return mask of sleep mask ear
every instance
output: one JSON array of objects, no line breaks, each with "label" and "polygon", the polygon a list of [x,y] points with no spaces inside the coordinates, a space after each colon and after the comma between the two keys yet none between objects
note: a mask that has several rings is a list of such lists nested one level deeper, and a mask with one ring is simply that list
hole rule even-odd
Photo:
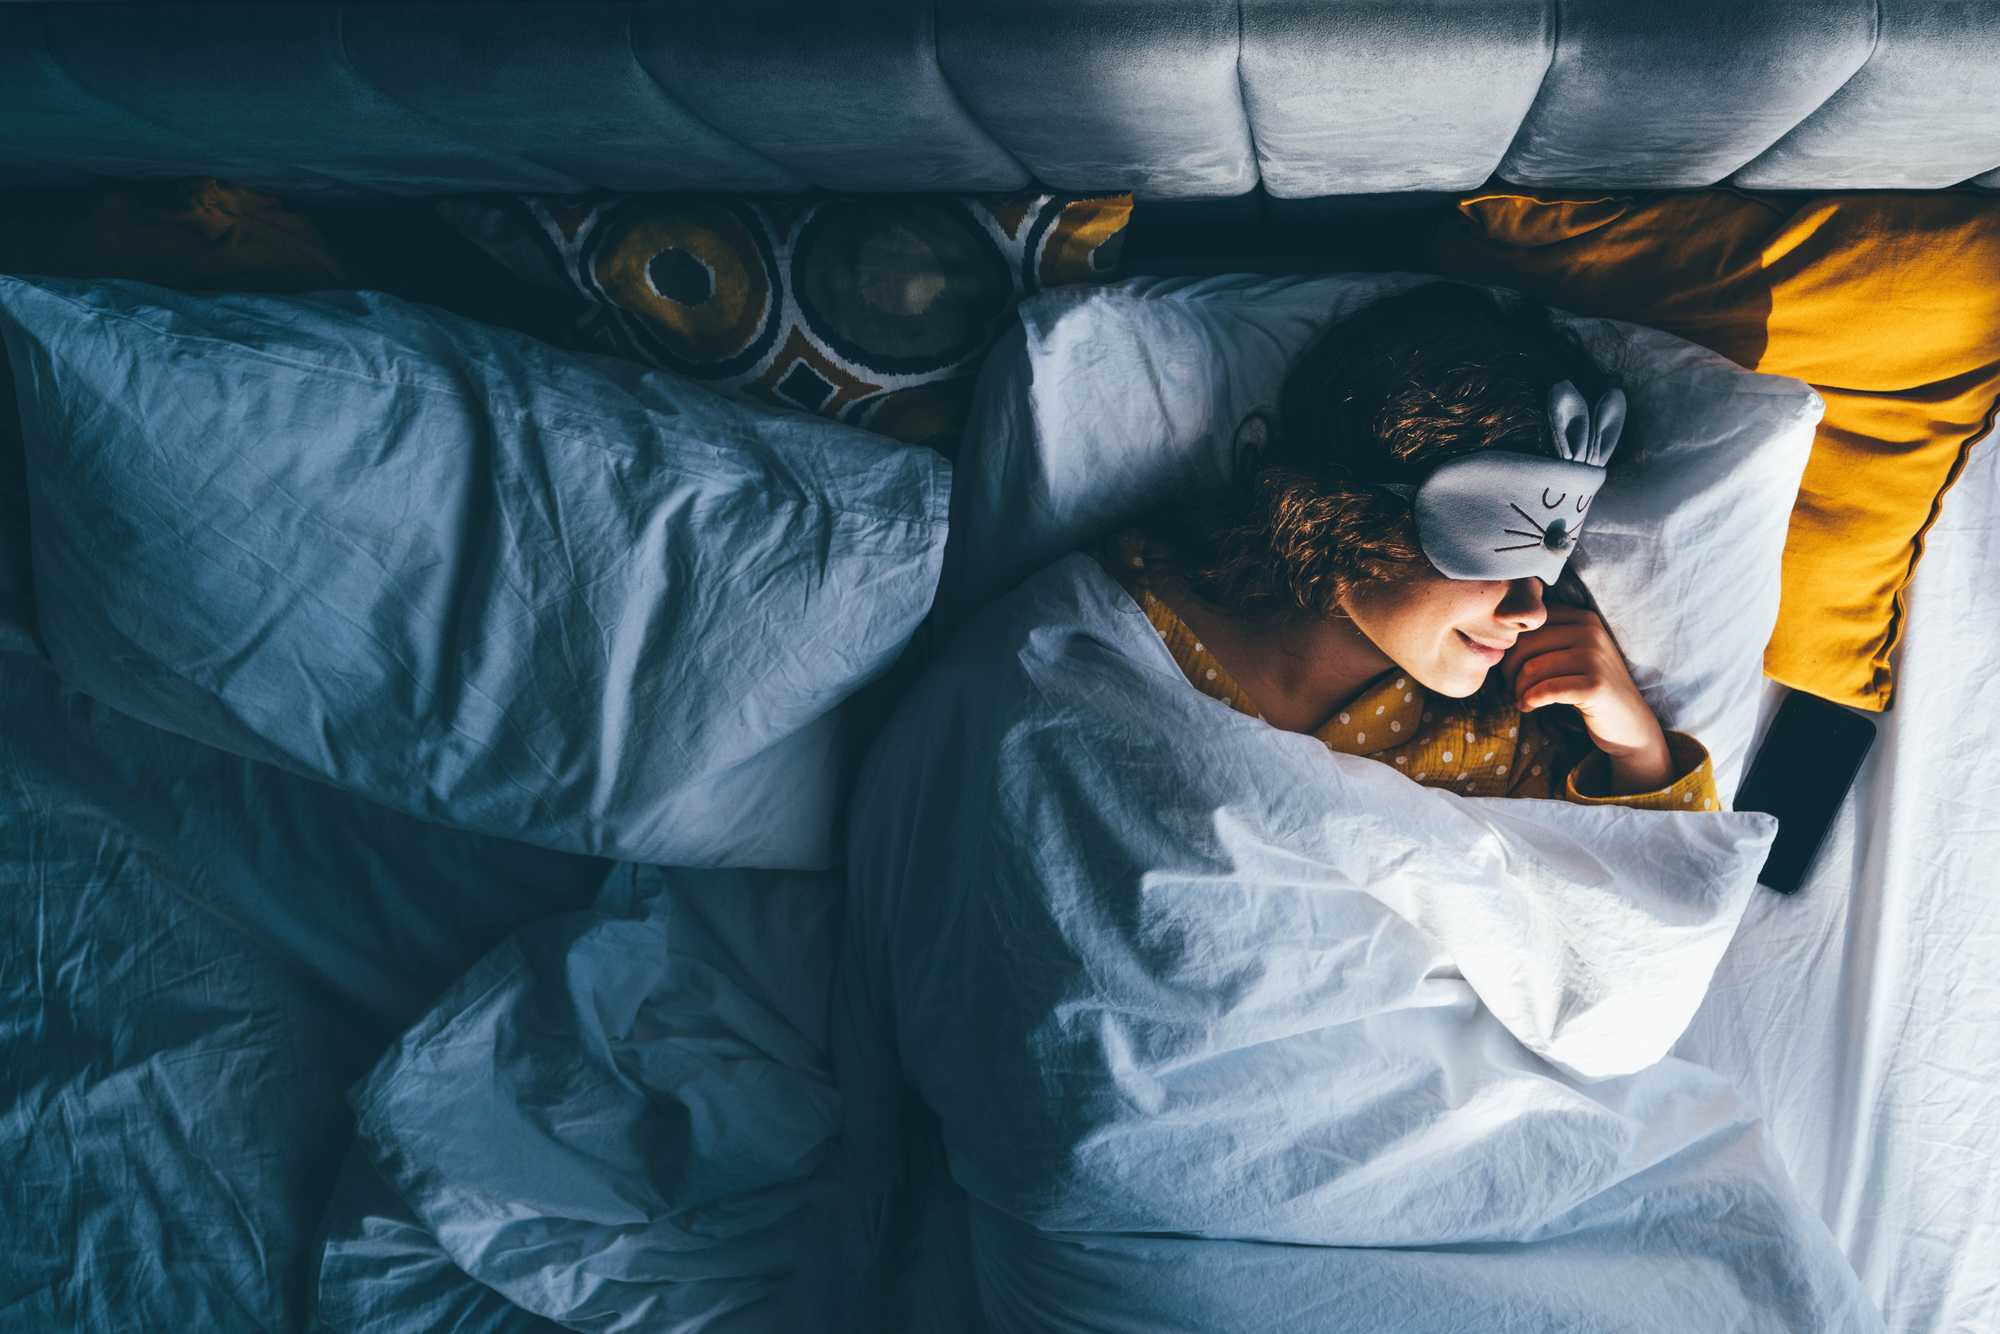
[{"label": "sleep mask ear", "polygon": [[1233,437],[1230,460],[1231,476],[1240,476],[1249,468],[1254,467],[1263,456],[1273,437],[1275,428],[1271,411],[1260,407],[1251,411],[1239,424]]},{"label": "sleep mask ear", "polygon": [[1588,510],[1607,475],[1606,466],[1622,434],[1628,404],[1621,388],[1607,389],[1593,409],[1570,381],[1563,381],[1551,388],[1547,408],[1559,458],[1488,449],[1441,464],[1418,487],[1392,486],[1387,489],[1410,497],[1421,549],[1432,565],[1448,578],[1466,580],[1510,580],[1534,576],[1551,585],[1559,578],[1583,528]]}]

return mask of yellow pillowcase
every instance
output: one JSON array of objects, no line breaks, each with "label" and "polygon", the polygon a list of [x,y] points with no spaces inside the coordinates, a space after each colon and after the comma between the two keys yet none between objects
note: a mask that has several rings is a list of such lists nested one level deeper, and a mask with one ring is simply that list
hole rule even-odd
[{"label": "yellow pillowcase", "polygon": [[1784,556],[1782,605],[1765,664],[1772,679],[1840,703],[1879,712],[1892,701],[1891,655],[1904,621],[1904,594],[1931,524],[1974,442],[1991,426],[2000,392],[2000,198],[1965,192],[1879,193],[1786,198],[1724,189],[1680,194],[1560,196],[1502,192],[1470,196],[1425,241],[1426,260],[1437,273],[1519,288],[1565,309],[1644,323],[1703,344],[1755,370],[1800,378],[1819,390],[1827,405],[1794,511]]}]

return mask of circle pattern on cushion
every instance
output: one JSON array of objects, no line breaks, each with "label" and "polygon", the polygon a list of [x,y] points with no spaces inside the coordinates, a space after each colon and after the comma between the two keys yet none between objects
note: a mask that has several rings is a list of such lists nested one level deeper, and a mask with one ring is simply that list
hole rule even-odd
[{"label": "circle pattern on cushion", "polygon": [[723,378],[748,371],[769,349],[780,329],[782,287],[773,253],[752,211],[729,202],[692,196],[668,200],[659,208],[618,212],[590,232],[583,261],[592,284],[604,301],[632,315],[631,338],[647,350],[647,359],[697,378]]},{"label": "circle pattern on cushion", "polygon": [[1014,304],[1014,286],[1007,262],[964,209],[935,201],[841,200],[816,210],[805,222],[794,245],[792,268],[798,305],[806,325],[826,347],[847,362],[881,371],[919,373],[938,365],[959,363],[983,350]]},{"label": "circle pattern on cushion", "polygon": [[548,284],[554,274],[586,303],[577,326],[587,344],[699,379],[726,394],[813,412],[951,452],[965,423],[978,365],[1022,298],[1044,288],[1112,277],[1131,210],[1131,196],[1019,194],[1006,196],[860,195],[737,197],[698,195],[591,196],[454,201],[446,216],[519,276]]}]

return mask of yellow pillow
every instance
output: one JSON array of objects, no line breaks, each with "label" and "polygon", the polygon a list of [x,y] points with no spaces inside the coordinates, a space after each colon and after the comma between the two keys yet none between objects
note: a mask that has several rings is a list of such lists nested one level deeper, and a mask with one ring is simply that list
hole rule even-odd
[{"label": "yellow pillow", "polygon": [[1556,195],[1501,192],[1470,196],[1424,240],[1427,263],[1439,273],[1520,288],[1564,309],[1645,323],[1708,346],[1755,370],[1801,378],[1820,392],[1827,406],[1793,514],[1784,557],[1782,605],[1765,664],[1772,679],[1843,704],[1879,712],[1892,701],[1891,655],[1902,628],[1905,591],[1935,517],[1971,446],[1991,426],[2000,392],[2000,197],[1953,191],[1785,197],[1721,190],[1665,195]]}]

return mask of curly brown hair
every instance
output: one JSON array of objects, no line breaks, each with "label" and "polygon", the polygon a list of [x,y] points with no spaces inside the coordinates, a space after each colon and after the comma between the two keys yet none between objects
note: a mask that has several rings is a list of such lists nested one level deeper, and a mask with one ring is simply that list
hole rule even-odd
[{"label": "curly brown hair", "polygon": [[1615,380],[1538,301],[1441,280],[1375,302],[1331,324],[1288,370],[1267,440],[1253,456],[1239,460],[1232,484],[1211,494],[1185,497],[1144,517],[1137,526],[1156,569],[1165,566],[1205,600],[1251,617],[1337,616],[1346,593],[1359,582],[1404,576],[1424,563],[1408,501],[1382,484],[1415,485],[1437,464],[1487,448],[1555,455],[1546,402],[1551,385],[1568,378],[1591,402]]}]

